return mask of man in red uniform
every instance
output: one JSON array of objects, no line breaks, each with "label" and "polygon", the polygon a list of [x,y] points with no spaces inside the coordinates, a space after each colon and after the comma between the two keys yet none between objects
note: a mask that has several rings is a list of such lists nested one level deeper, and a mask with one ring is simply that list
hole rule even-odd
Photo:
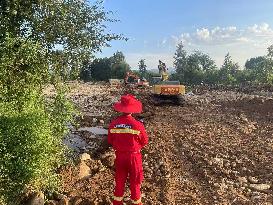
[{"label": "man in red uniform", "polygon": [[125,95],[121,97],[121,101],[114,104],[114,109],[119,112],[123,113],[122,115],[111,122],[109,127],[108,134],[108,143],[112,145],[116,155],[115,166],[115,176],[116,188],[115,186],[113,205],[123,205],[123,199],[125,184],[129,175],[130,188],[132,203],[136,205],[142,205],[140,187],[141,189],[141,183],[143,179],[142,156],[140,152],[141,148],[145,146],[148,142],[148,138],[143,124],[135,119],[130,115],[133,113],[142,113],[142,103],[135,98],[134,96],[130,95]]}]

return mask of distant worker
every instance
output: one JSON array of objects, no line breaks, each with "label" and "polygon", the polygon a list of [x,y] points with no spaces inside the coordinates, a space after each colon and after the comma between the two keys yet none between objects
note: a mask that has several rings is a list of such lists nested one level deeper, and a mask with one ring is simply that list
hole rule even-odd
[{"label": "distant worker", "polygon": [[161,76],[163,69],[163,65],[161,60],[159,60],[158,71],[159,69],[159,73]]},{"label": "distant worker", "polygon": [[143,179],[143,175],[142,158],[140,150],[148,143],[148,137],[145,130],[144,125],[139,121],[132,117],[132,113],[142,113],[142,103],[133,96],[128,94],[121,97],[121,101],[114,104],[114,109],[119,112],[123,113],[122,115],[111,122],[109,126],[108,135],[108,143],[112,146],[115,151],[116,158],[115,161],[115,180],[116,184],[115,188],[113,201],[113,205],[122,205],[123,201],[125,184],[129,175],[129,177],[132,204],[137,205],[142,205],[141,198],[141,192],[140,190]]},{"label": "distant worker", "polygon": [[159,69],[159,73],[161,76],[162,81],[164,81],[168,80],[168,77],[170,76],[168,76],[166,64],[159,60],[159,64],[160,63],[158,67]]},{"label": "distant worker", "polygon": [[163,72],[167,72],[166,64],[164,63],[162,63],[162,70]]}]

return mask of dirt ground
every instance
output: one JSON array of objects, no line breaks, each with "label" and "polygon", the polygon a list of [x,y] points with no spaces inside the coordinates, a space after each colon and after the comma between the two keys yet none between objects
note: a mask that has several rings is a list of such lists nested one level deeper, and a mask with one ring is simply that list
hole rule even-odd
[{"label": "dirt ground", "polygon": [[[182,106],[166,105],[155,107],[150,103],[149,89],[139,89],[132,92],[143,101],[145,110],[142,115],[149,137],[149,145],[142,151],[145,178],[142,188],[144,205],[220,204],[225,205],[255,204],[268,205],[273,204],[273,189],[272,185],[273,177],[273,104],[272,93],[265,96],[260,96],[256,94],[228,91],[222,91],[207,90],[197,93],[187,93],[186,98],[186,105]],[[65,167],[60,171],[63,178],[64,192],[72,204],[95,204],[106,205],[110,204],[114,185],[113,177],[114,171],[113,165],[114,155],[113,150],[104,148],[102,138],[97,138],[86,132],[80,132],[81,137],[88,143],[98,143],[96,149],[87,149],[80,151],[90,154],[92,158],[85,162],[90,169],[90,175],[85,179],[79,179],[79,171],[82,162],[76,163],[78,165]],[[122,88],[113,88],[106,84],[78,84],[73,86],[70,97],[83,110],[83,118],[80,126],[101,126],[106,128],[109,121],[118,114],[112,111],[111,106],[121,95],[129,91]],[[125,201],[129,201],[129,192],[127,187]]]}]

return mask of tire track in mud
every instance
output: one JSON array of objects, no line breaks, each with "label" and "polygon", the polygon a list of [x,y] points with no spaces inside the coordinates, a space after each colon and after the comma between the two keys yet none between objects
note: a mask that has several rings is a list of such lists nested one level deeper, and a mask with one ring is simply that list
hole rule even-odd
[{"label": "tire track in mud", "polygon": [[148,122],[147,127],[150,134],[150,145],[147,150],[154,152],[153,158],[160,159],[158,163],[159,163],[163,170],[162,176],[155,186],[160,187],[159,196],[159,200],[164,204],[176,205],[181,204],[213,204],[213,192],[208,192],[205,187],[206,187],[204,180],[200,180],[197,172],[193,170],[197,162],[194,162],[189,155],[181,140],[184,134],[181,128],[185,125],[181,124],[178,128],[177,123],[180,121],[188,123],[186,119],[184,121],[182,117],[176,114],[186,111],[184,107],[166,106],[162,107],[155,107],[155,117]]}]

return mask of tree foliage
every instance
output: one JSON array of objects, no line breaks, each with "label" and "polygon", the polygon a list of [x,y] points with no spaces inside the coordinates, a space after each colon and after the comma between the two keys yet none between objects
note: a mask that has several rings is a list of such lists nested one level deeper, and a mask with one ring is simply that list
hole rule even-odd
[{"label": "tree foliage", "polygon": [[2,0],[0,4],[0,42],[4,40],[7,33],[13,37],[20,37],[33,40],[43,47],[47,53],[44,55],[54,71],[59,74],[63,71],[76,75],[83,62],[90,59],[95,52],[101,51],[101,47],[109,46],[110,40],[126,39],[120,35],[107,32],[105,22],[114,22],[114,19],[109,18],[110,12],[104,12],[103,1],[97,1],[93,6],[90,2],[75,0],[64,0],[60,1],[52,0],[33,0],[29,1],[19,0]]},{"label": "tree foliage", "polygon": [[[115,21],[108,17],[110,13],[104,10],[102,0],[92,4],[86,1],[72,0],[63,0],[59,1],[51,0],[1,0],[0,5],[0,201],[9,205],[18,204],[18,196],[27,188],[34,190],[42,190],[56,188],[58,181],[55,171],[64,161],[64,147],[62,143],[62,139],[68,131],[67,124],[72,122],[75,111],[73,104],[66,98],[65,89],[61,80],[69,79],[72,75],[76,77],[79,69],[83,63],[92,58],[94,52],[100,51],[101,47],[106,46],[112,40],[125,38],[119,35],[108,33],[106,29],[105,23]],[[44,97],[42,87],[52,79],[56,89],[56,94],[50,100]]]},{"label": "tree foliage", "polygon": [[64,161],[64,148],[61,142],[63,137],[68,131],[66,124],[72,121],[74,109],[72,104],[68,100],[63,97],[62,90],[58,89],[57,95],[52,99],[53,103],[48,102],[44,99],[42,91],[42,86],[47,80],[48,75],[47,70],[47,65],[43,57],[44,51],[39,44],[36,44],[30,40],[26,40],[18,37],[14,38],[7,37],[0,47],[0,133],[0,197],[5,201],[1,203],[14,204],[19,204],[18,197],[27,187],[33,190],[57,189],[58,181],[55,171]]},{"label": "tree foliage", "polygon": [[273,45],[269,46],[267,50],[268,52],[266,56],[260,56],[252,58],[246,61],[245,65],[245,69],[240,69],[239,64],[233,61],[229,53],[225,57],[224,61],[221,67],[218,69],[214,61],[210,57],[210,56],[199,51],[195,51],[188,55],[182,43],[178,43],[176,51],[174,57],[174,64],[176,71],[176,73],[172,75],[172,79],[180,80],[183,83],[192,85],[201,83],[214,84],[218,83],[223,84],[235,84],[247,82],[260,83],[266,83],[273,84]]},{"label": "tree foliage", "polygon": [[264,66],[264,64],[266,60],[267,59],[263,56],[257,56],[259,57],[254,57],[247,60],[245,64],[245,69],[248,70],[249,70],[257,72],[261,72],[259,71],[263,72],[263,70],[261,70]]},{"label": "tree foliage", "polygon": [[110,58],[111,64],[111,78],[123,79],[125,77],[126,71],[127,73],[130,69],[130,67],[128,63],[126,62],[125,57],[123,53],[119,51],[115,52],[117,53],[112,54],[114,55]]},{"label": "tree foliage", "polygon": [[236,83],[236,75],[239,69],[239,67],[238,63],[234,63],[229,53],[228,53],[225,57],[223,64],[220,68],[219,74],[220,80],[223,83],[228,84],[232,84]]},{"label": "tree foliage", "polygon": [[22,105],[28,97],[29,92],[34,89],[41,88],[42,85],[46,80],[48,76],[46,60],[42,57],[45,53],[44,49],[38,44],[30,40],[26,40],[18,37],[14,38],[7,36],[4,41],[0,43],[0,90],[0,98],[2,102],[15,102],[18,110],[21,110]]},{"label": "tree foliage", "polygon": [[140,76],[142,77],[146,77],[147,73],[147,65],[145,63],[145,59],[141,59],[138,64]]},{"label": "tree foliage", "polygon": [[268,46],[268,50],[267,48],[268,52],[266,58],[265,70],[266,80],[267,83],[273,84],[273,46],[272,44],[269,48]]},{"label": "tree foliage", "polygon": [[185,80],[185,74],[187,66],[187,54],[185,50],[184,51],[184,46],[181,41],[181,43],[178,44],[177,47],[174,57],[174,64],[178,78],[182,80],[182,81]]},{"label": "tree foliage", "polygon": [[96,59],[91,62],[86,63],[86,65],[82,67],[82,69],[80,75],[80,79],[87,81],[95,80],[98,81],[107,81],[111,78],[123,79],[125,76],[126,72],[130,70],[130,67],[126,61],[125,57],[123,53],[119,51],[117,51],[117,52],[113,54],[114,55],[110,57],[100,58]]},{"label": "tree foliage", "polygon": [[[191,54],[189,56],[186,51],[185,52],[184,47],[182,43],[178,44],[177,49],[174,56],[174,64],[178,78],[179,79],[184,83],[189,84],[199,84],[205,81],[205,82],[209,83],[211,79],[208,77],[213,74],[216,67],[215,62],[209,57],[210,56],[199,51],[195,51]],[[206,75],[209,74],[211,75]]]},{"label": "tree foliage", "polygon": [[263,56],[259,56],[257,57],[251,58],[246,61],[245,66],[245,70],[244,72],[248,79],[248,81],[259,82],[264,81],[263,79],[265,78],[264,74],[265,72],[266,58]]}]

